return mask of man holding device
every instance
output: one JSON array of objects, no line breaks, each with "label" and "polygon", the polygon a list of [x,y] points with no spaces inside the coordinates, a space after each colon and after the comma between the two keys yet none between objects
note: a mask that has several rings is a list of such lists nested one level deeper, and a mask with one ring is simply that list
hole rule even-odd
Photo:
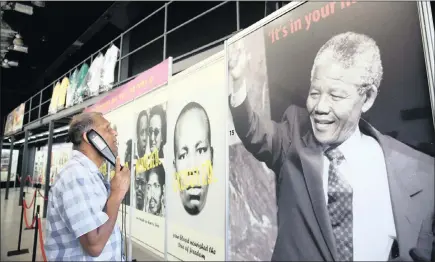
[{"label": "man holding device", "polygon": [[115,156],[117,155],[117,132],[111,128],[110,122],[105,119],[101,113],[89,112],[75,116],[71,121],[68,134],[73,146],[72,158],[59,173],[49,195],[47,214],[45,250],[49,261],[92,261],[96,260],[113,261],[123,261],[122,238],[119,227],[116,223],[119,208],[124,197],[129,188],[130,182],[130,171],[128,167],[121,167],[119,157],[116,158],[115,175],[110,183],[105,179],[97,168],[103,164],[104,158],[88,140],[87,133],[92,129],[96,131],[106,143]]}]

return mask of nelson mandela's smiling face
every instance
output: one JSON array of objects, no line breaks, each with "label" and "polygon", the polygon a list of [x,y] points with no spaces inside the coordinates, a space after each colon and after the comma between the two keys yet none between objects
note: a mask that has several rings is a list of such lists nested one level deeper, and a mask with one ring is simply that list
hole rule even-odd
[{"label": "nelson mandela's smiling face", "polygon": [[356,83],[354,79],[361,79],[354,74],[360,74],[359,69],[355,68],[344,69],[339,63],[332,63],[327,65],[317,65],[314,72],[308,97],[306,102],[306,106],[309,113],[314,135],[318,142],[325,145],[335,144],[339,144],[346,140],[353,132],[358,124],[360,119],[365,96],[360,95],[358,91],[358,86],[362,83]]}]

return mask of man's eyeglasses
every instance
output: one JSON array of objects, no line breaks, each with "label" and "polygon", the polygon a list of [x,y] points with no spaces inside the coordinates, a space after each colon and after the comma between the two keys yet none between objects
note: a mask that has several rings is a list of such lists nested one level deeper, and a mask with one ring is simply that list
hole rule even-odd
[{"label": "man's eyeglasses", "polygon": [[154,128],[154,129],[151,127],[150,126],[148,133],[149,131],[149,135],[152,136],[154,133],[154,136],[156,136],[160,133],[160,129],[158,128]]}]

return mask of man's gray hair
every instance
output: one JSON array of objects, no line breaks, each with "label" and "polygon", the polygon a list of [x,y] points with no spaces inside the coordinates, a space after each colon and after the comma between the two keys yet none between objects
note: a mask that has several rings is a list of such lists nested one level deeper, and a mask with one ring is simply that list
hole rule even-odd
[{"label": "man's gray hair", "polygon": [[362,85],[374,85],[379,89],[383,74],[383,70],[379,47],[373,39],[363,34],[359,34],[352,32],[348,32],[340,34],[333,37],[322,46],[316,55],[311,73],[311,80],[313,80],[315,69],[319,64],[330,64],[336,61],[346,69],[355,67],[364,69],[366,73],[360,76]]},{"label": "man's gray hair", "polygon": [[83,141],[83,133],[87,132],[88,131],[93,127],[96,115],[97,116],[101,116],[102,114],[98,112],[85,112],[74,116],[70,122],[68,134],[70,142],[73,144],[73,149],[79,149],[80,146]]}]

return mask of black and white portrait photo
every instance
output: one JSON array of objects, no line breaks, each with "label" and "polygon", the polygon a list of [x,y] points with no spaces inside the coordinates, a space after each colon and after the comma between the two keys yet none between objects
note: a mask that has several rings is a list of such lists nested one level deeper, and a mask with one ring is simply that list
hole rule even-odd
[{"label": "black and white portrait photo", "polygon": [[136,158],[134,185],[135,206],[137,210],[143,211],[158,216],[164,216],[164,212],[165,208],[164,203],[165,178],[164,159],[164,152],[163,148],[166,143],[166,103],[162,103],[147,109],[142,109],[138,112],[135,123],[136,141],[135,160]]},{"label": "black and white portrait photo", "polygon": [[164,158],[163,147],[166,142],[166,112],[160,104],[151,108],[150,113],[149,128],[149,132],[150,152],[158,151],[159,158]]},{"label": "black and white portrait photo", "polygon": [[141,110],[139,114],[136,121],[136,127],[137,147],[137,157],[140,158],[144,156],[145,155],[148,144],[149,123],[149,118],[147,110]]},{"label": "black and white portrait photo", "polygon": [[[434,238],[432,227],[434,216],[434,125],[432,118],[429,83],[434,72],[427,73],[420,26],[418,4],[414,2],[313,2],[294,4],[295,8],[243,37],[230,42],[228,48],[229,105],[231,113],[230,135],[234,136],[230,145],[230,229],[231,233],[230,248],[231,260],[313,261],[387,261],[394,260],[417,261],[411,250],[417,250],[425,259],[430,260]],[[243,222],[242,214],[251,214],[256,223]],[[253,172],[250,165],[254,160],[262,165]],[[252,41],[261,34],[261,41]],[[263,189],[273,187],[273,191]]]},{"label": "black and white portrait photo", "polygon": [[136,120],[136,124],[137,152],[137,156],[135,157],[142,158],[145,154],[149,154],[154,152],[158,152],[159,158],[164,158],[164,152],[163,147],[166,143],[166,111],[163,105],[157,105],[147,110],[147,109],[140,111]]},{"label": "black and white portrait photo", "polygon": [[198,215],[202,210],[206,204],[209,185],[209,180],[213,179],[211,171],[213,170],[213,147],[211,144],[211,134],[210,121],[206,111],[199,103],[194,102],[190,102],[182,109],[176,121],[174,133],[174,165],[176,172],[177,180],[180,190],[180,198],[183,206],[187,213],[191,215]]},{"label": "black and white portrait photo", "polygon": [[164,197],[165,185],[165,171],[163,165],[158,165],[158,166],[150,169],[145,172],[145,179],[146,183],[145,188],[146,195],[145,200],[145,212],[158,216],[163,216],[165,209]]},{"label": "black and white portrait photo", "polygon": [[135,173],[135,203],[136,209],[140,211],[144,211],[145,209],[145,204],[146,184],[146,171],[141,171],[143,172],[139,172]]},{"label": "black and white portrait photo", "polygon": [[226,138],[227,108],[222,106],[222,102],[227,100],[227,92],[225,86],[225,67],[224,54],[221,52],[172,77],[168,86],[167,119],[168,123],[167,144],[165,152],[166,188],[166,194],[165,198],[167,227],[166,234],[168,260],[195,261],[225,261],[226,209]]}]

